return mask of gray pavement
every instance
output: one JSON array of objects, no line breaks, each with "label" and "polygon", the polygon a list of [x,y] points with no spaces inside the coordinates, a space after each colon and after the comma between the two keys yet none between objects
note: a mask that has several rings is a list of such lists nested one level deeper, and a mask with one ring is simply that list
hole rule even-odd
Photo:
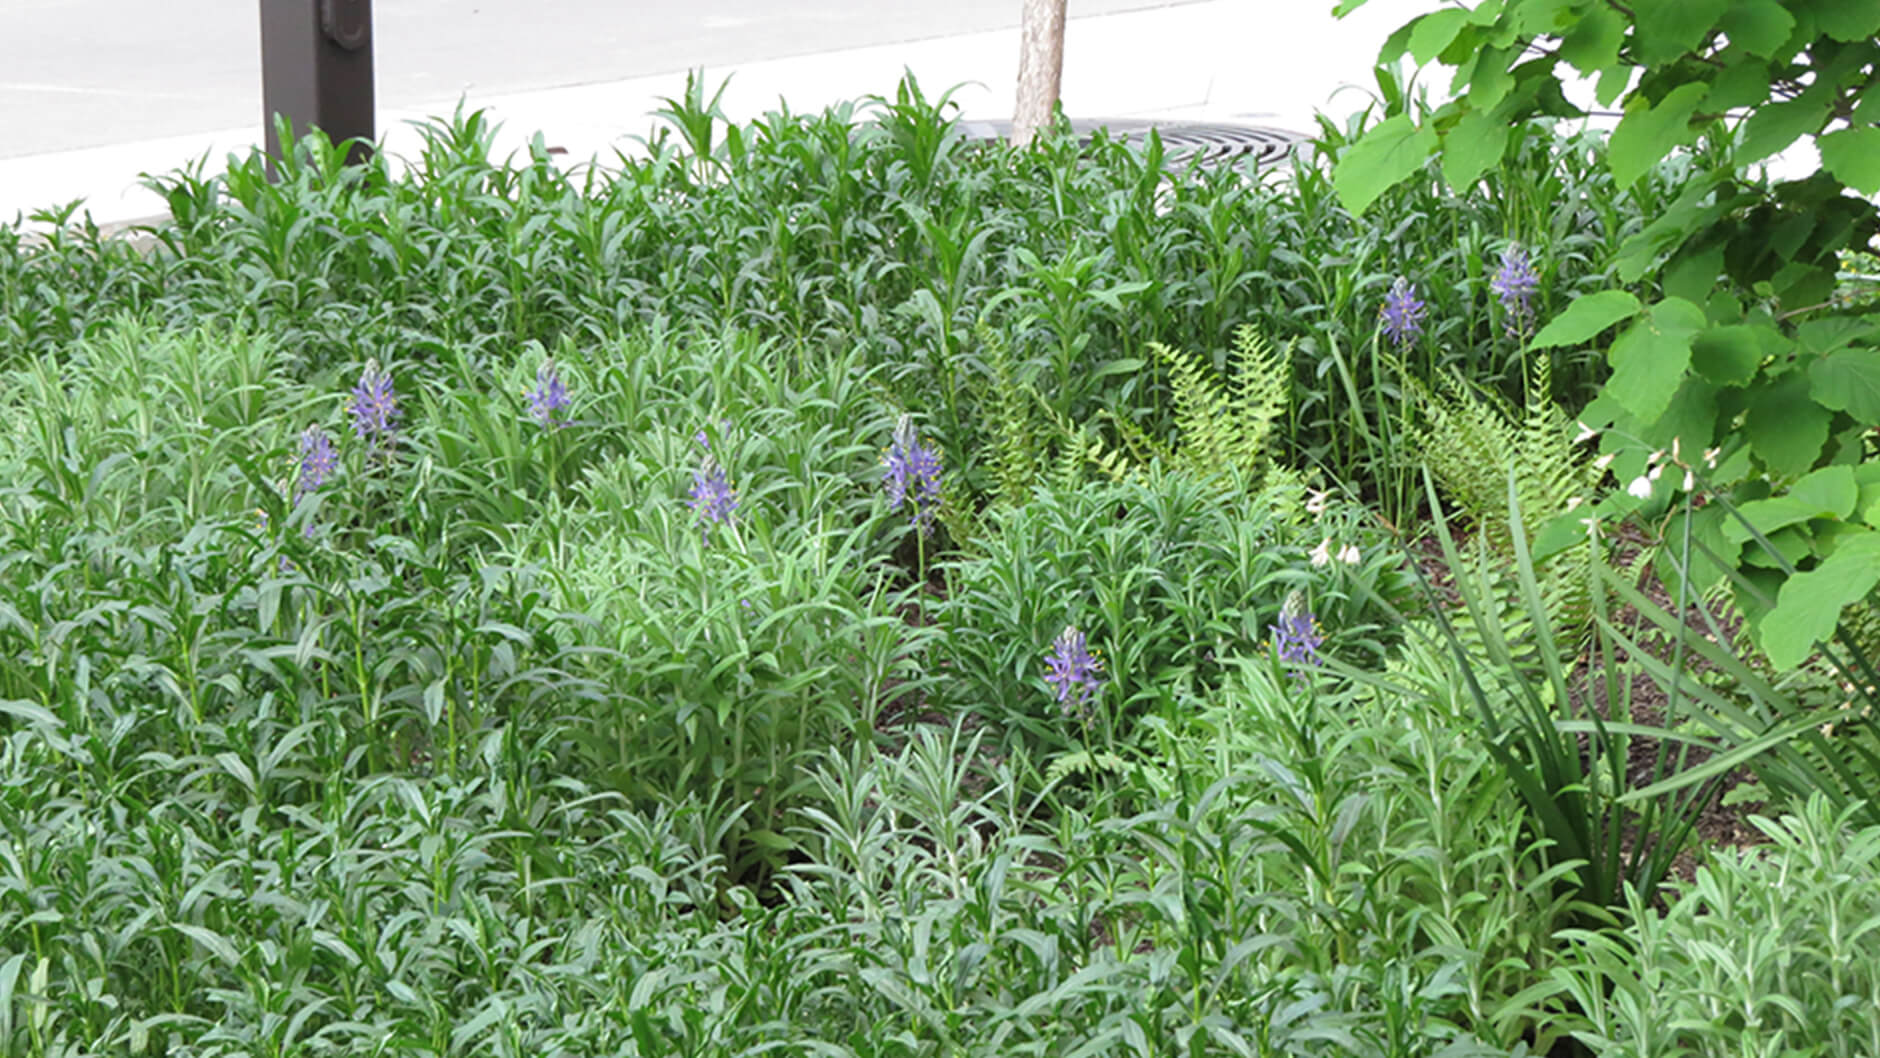
[{"label": "gray pavement", "polygon": [[[456,99],[638,78],[701,66],[709,68],[1010,28],[1020,20],[1018,0],[488,0],[375,0],[378,100],[384,108],[450,107]],[[0,159],[260,124],[259,0],[0,0]],[[1175,6],[1200,0],[1070,0],[1073,18]]]}]

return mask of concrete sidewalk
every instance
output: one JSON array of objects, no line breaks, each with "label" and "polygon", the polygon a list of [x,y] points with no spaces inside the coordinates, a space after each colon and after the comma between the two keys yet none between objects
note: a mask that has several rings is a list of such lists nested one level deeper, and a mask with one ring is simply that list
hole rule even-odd
[{"label": "concrete sidewalk", "polygon": [[[1071,115],[1239,120],[1312,132],[1314,111],[1343,114],[1364,104],[1359,89],[1372,83],[1370,65],[1386,35],[1428,5],[1417,0],[1375,0],[1348,20],[1332,19],[1333,0],[1209,0],[1174,6],[1072,18],[1067,31],[1063,105]],[[891,95],[904,70],[913,74],[930,100],[952,87],[962,118],[1005,118],[1012,112],[1018,48],[1016,28],[721,66],[705,70],[709,84],[730,78],[722,103],[734,121],[755,118],[783,101],[799,112],[873,94]],[[137,185],[139,173],[163,173],[204,158],[213,172],[230,151],[244,152],[260,142],[259,121],[253,126],[0,160],[0,219],[83,197],[93,218],[105,225],[160,215],[162,199]],[[685,88],[683,72],[601,83],[462,98],[466,108],[484,108],[503,126],[496,145],[499,153],[522,149],[538,130],[567,166],[612,161],[655,125],[649,113]],[[451,112],[459,100],[441,99],[380,112],[381,138],[394,157],[411,157],[420,141],[410,122]]]}]

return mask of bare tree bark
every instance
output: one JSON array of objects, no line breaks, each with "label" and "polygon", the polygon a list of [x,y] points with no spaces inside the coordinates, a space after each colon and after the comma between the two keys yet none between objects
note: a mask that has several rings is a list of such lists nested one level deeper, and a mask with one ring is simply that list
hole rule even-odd
[{"label": "bare tree bark", "polygon": [[1028,144],[1039,129],[1050,126],[1061,89],[1061,84],[1067,0],[1023,0],[1022,41],[1012,142],[1020,146]]}]

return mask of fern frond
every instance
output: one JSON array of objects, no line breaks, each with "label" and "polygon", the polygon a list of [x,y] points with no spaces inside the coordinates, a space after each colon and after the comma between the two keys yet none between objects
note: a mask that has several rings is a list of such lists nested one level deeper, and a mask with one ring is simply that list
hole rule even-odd
[{"label": "fern frond", "polygon": [[1045,779],[1047,786],[1056,785],[1072,774],[1085,774],[1108,773],[1128,776],[1136,772],[1138,766],[1111,752],[1100,751],[1077,750],[1062,755],[1053,760],[1046,770]]},{"label": "fern frond", "polygon": [[1032,405],[1018,382],[1008,347],[1002,337],[983,323],[978,328],[988,370],[990,389],[988,402],[992,418],[991,464],[1000,502],[1012,507],[1024,503],[1037,483],[1039,473],[1038,458],[1041,445],[1039,430],[1031,412]]},{"label": "fern frond", "polygon": [[1229,421],[1230,402],[1211,373],[1189,354],[1152,341],[1148,346],[1152,354],[1167,365],[1174,398],[1181,462],[1191,468],[1217,468],[1229,465],[1231,436]]},{"label": "fern frond", "polygon": [[1277,352],[1252,325],[1242,325],[1236,332],[1233,351],[1234,387],[1231,415],[1236,431],[1231,443],[1233,465],[1251,473],[1268,460],[1267,448],[1275,424],[1284,414],[1290,400],[1291,346]]}]

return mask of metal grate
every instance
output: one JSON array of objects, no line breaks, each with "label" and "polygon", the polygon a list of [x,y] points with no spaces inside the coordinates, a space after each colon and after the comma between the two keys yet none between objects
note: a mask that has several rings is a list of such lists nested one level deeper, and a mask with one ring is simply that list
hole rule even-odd
[{"label": "metal grate", "polygon": [[[1099,129],[1134,142],[1144,142],[1151,128],[1157,131],[1171,159],[1186,160],[1198,155],[1203,165],[1229,165],[1247,158],[1259,169],[1278,164],[1290,158],[1296,146],[1309,138],[1303,134],[1266,126],[1219,122],[1151,121],[1136,119],[1075,119],[1070,122],[1073,132],[1087,143]],[[970,140],[1008,139],[1012,125],[1010,121],[963,121],[960,128]]]}]

